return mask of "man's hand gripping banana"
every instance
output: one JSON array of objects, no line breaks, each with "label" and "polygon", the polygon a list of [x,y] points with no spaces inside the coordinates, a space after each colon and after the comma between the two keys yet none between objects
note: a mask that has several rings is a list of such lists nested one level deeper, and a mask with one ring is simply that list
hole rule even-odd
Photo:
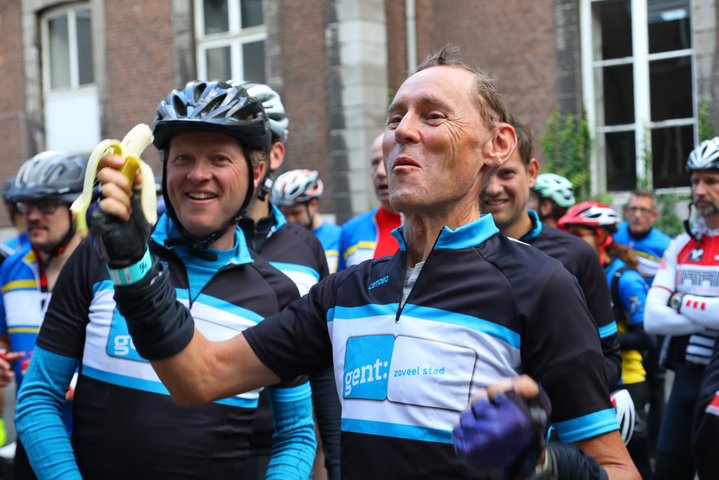
[{"label": "man's hand gripping banana", "polygon": [[111,270],[137,263],[147,255],[147,240],[153,226],[157,221],[154,176],[150,167],[139,156],[153,140],[152,133],[147,125],[139,124],[130,131],[121,142],[116,140],[105,140],[96,147],[90,158],[86,173],[83,193],[70,208],[77,217],[78,231],[86,235],[88,228],[85,217],[92,196],[95,180],[102,185],[102,198],[98,207],[92,215],[91,223],[93,234],[101,241]]}]

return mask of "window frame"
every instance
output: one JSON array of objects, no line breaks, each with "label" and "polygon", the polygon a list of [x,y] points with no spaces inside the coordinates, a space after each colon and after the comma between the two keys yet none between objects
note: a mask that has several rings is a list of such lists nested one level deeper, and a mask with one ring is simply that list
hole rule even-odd
[{"label": "window frame", "polygon": [[[595,60],[595,32],[598,27],[592,11],[593,5],[608,0],[580,0],[580,29],[583,99],[593,143],[592,155],[590,167],[591,177],[591,192],[595,194],[608,192],[606,148],[602,138],[606,133],[621,132],[633,132],[635,136],[635,168],[637,181],[643,180],[646,168],[646,154],[651,155],[651,132],[655,129],[673,127],[692,126],[694,145],[698,139],[698,124],[696,76],[696,49],[693,41],[692,48],[655,53],[649,53],[648,0],[629,0],[631,7],[632,45],[632,56],[619,58]],[[650,62],[655,61],[689,56],[691,63],[692,105],[692,117],[677,118],[657,121],[651,121],[650,74]],[[620,125],[598,125],[598,109],[603,107],[600,99],[604,92],[596,93],[595,77],[602,74],[602,68],[616,65],[633,65],[634,122]],[[656,189],[657,193],[678,193],[683,194],[689,191],[688,187],[678,186],[666,188]],[[693,25],[694,21],[691,0],[689,7],[690,30],[693,36]]]},{"label": "window frame", "polygon": [[263,24],[251,27],[241,28],[241,0],[227,0],[229,23],[227,32],[219,32],[205,35],[204,28],[204,0],[194,0],[194,6],[196,53],[196,61],[198,77],[207,80],[230,80],[228,79],[208,79],[206,52],[213,48],[230,46],[230,79],[245,79],[244,70],[243,45],[260,41],[267,42],[267,26],[263,14]]},{"label": "window frame", "polygon": [[[42,88],[45,95],[61,92],[95,88],[96,80],[94,72],[92,82],[80,84],[79,51],[77,40],[77,10],[88,10],[92,19],[92,10],[89,3],[75,3],[51,9],[43,14],[39,18],[41,29],[41,55],[43,67],[42,72]],[[49,22],[66,15],[68,26],[68,42],[70,77],[69,86],[52,88],[52,80],[51,71],[53,64],[51,60]]]}]

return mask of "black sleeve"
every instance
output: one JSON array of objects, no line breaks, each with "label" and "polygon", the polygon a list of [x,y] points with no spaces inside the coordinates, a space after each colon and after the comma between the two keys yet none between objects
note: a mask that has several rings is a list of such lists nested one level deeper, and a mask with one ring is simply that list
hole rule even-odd
[{"label": "black sleeve", "polygon": [[[614,322],[613,314],[611,306],[611,297],[604,271],[594,251],[586,248],[581,258],[581,275],[579,280],[587,305],[599,331],[602,332],[603,327],[611,326]],[[619,382],[621,375],[621,349],[616,331],[608,335],[600,336],[601,349],[604,356],[604,366],[607,385],[610,390]]]},{"label": "black sleeve", "polygon": [[566,270],[558,268],[552,272],[541,291],[535,293],[536,300],[527,305],[525,332],[522,339],[522,364],[526,368],[525,372],[540,383],[549,394],[553,407],[553,423],[582,417],[591,413],[610,408],[609,392],[604,373],[604,362],[595,325],[590,315],[578,284]]},{"label": "black sleeve", "polygon": [[61,270],[54,287],[52,296],[37,339],[36,344],[51,352],[81,360],[84,347],[86,326],[89,321],[89,311],[93,296],[93,288],[96,284],[100,289],[102,280],[109,278],[101,255],[91,235],[86,240],[76,248]]},{"label": "black sleeve", "polygon": [[317,372],[327,368],[332,364],[332,351],[327,322],[327,312],[334,304],[335,294],[344,277],[342,273],[329,276],[311,288],[308,294],[293,302],[283,311],[266,319],[243,332],[253,350],[263,363],[281,378],[287,378],[298,375]]},{"label": "black sleeve", "polygon": [[171,284],[168,267],[155,259],[150,270],[143,279],[129,286],[116,286],[114,297],[119,311],[127,321],[128,329],[139,355],[149,360],[157,360],[167,358],[181,351],[191,340],[194,334],[194,322],[189,311],[177,301],[175,289]]}]

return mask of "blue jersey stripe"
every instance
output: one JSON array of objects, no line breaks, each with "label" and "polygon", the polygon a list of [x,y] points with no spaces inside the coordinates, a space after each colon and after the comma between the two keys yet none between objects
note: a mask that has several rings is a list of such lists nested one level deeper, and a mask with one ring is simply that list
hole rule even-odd
[{"label": "blue jersey stripe", "polygon": [[455,325],[474,330],[492,336],[501,340],[513,347],[519,349],[521,344],[521,339],[520,334],[506,327],[480,318],[449,311],[410,304],[407,304],[403,311],[403,316],[412,316],[428,320]]},{"label": "blue jersey stripe", "polygon": [[566,443],[579,441],[612,431],[620,429],[616,416],[616,412],[613,408],[609,408],[580,417],[565,421],[551,424],[557,431],[561,440]]},{"label": "blue jersey stripe", "polygon": [[601,327],[599,327],[599,334],[600,338],[604,338],[610,336],[618,332],[616,321],[612,321],[612,322],[605,325]]},{"label": "blue jersey stripe", "polygon": [[451,431],[447,431],[409,425],[402,425],[385,422],[351,419],[343,418],[341,424],[342,431],[362,434],[366,434],[431,442],[444,443],[451,444]]}]

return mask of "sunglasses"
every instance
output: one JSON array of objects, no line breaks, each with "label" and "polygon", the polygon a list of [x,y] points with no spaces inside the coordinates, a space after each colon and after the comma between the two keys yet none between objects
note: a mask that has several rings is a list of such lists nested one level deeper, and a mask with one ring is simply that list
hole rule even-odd
[{"label": "sunglasses", "polygon": [[29,214],[33,208],[37,208],[41,213],[46,215],[53,214],[61,204],[61,203],[56,200],[50,199],[40,199],[38,200],[20,201],[16,203],[18,211],[22,214]]}]

